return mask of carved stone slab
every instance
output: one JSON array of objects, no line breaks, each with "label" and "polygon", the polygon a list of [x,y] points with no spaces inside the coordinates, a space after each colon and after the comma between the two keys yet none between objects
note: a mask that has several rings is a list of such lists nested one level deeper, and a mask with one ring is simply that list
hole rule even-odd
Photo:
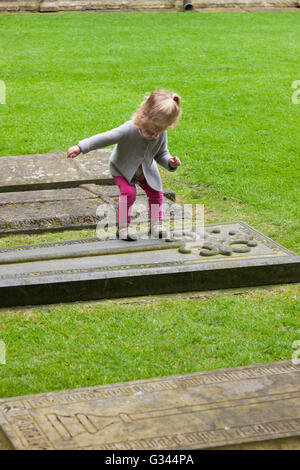
[{"label": "carved stone slab", "polygon": [[161,240],[142,238],[146,234],[140,234],[140,239],[135,242],[129,242],[114,239],[102,241],[95,238],[4,248],[0,250],[0,307],[19,305],[51,303],[153,294],[203,290],[295,282],[300,282],[300,257],[270,239],[243,222],[206,225],[205,238],[201,242],[194,239],[198,232],[185,233],[187,236]]},{"label": "carved stone slab", "polygon": [[[42,13],[45,12],[71,11],[173,11],[183,11],[183,0],[85,0],[0,0],[0,12],[13,12],[34,11]],[[209,10],[216,11],[223,10],[227,11],[246,10],[260,7],[260,10],[285,9],[299,6],[299,1],[295,0],[198,0],[193,0],[193,6],[195,11],[202,11]]]},{"label": "carved stone slab", "polygon": [[[0,233],[4,234],[15,233],[31,233],[35,232],[85,228],[95,228],[98,222],[102,220],[105,215],[104,206],[109,204],[113,210],[110,214],[110,218],[115,217],[117,210],[117,202],[119,198],[119,188],[114,184],[110,186],[105,186],[93,184],[84,184],[74,188],[9,192],[0,194]],[[141,188],[137,187],[137,199],[132,209],[132,224],[148,221],[148,202],[144,192]],[[183,215],[183,209],[178,205],[172,202],[175,198],[175,194],[171,190],[165,189],[164,194],[165,213],[168,213],[168,207],[173,207],[175,219],[181,219]],[[97,212],[101,205],[104,211]]]},{"label": "carved stone slab", "polygon": [[46,189],[70,187],[75,187],[85,183],[112,184],[113,180],[109,172],[108,161],[111,149],[99,149],[88,153],[87,155],[81,155],[74,159],[67,159],[65,152],[55,151],[43,154],[0,157],[0,192],[22,191]]},{"label": "carved stone slab", "polygon": [[19,12],[28,11],[32,12],[39,11],[40,1],[41,0],[0,0],[0,12]]},{"label": "carved stone slab", "polygon": [[192,449],[215,448],[226,445],[243,443],[268,441],[283,438],[300,436],[300,364],[293,364],[290,360],[275,363],[259,364],[241,367],[158,378],[20,397],[4,399],[0,400],[0,424],[15,449],[72,449],[127,450]]}]

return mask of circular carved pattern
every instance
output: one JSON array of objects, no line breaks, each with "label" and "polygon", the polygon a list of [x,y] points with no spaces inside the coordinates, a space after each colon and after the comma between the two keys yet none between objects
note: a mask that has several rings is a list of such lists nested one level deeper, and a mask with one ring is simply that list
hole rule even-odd
[{"label": "circular carved pattern", "polygon": [[[239,231],[233,230],[229,230],[228,233],[220,237],[216,237],[215,234],[221,234],[221,229],[217,227],[212,229],[207,230],[204,236],[204,242],[198,247],[196,247],[199,251],[200,256],[208,257],[220,254],[226,256],[230,256],[234,253],[246,253],[252,250],[251,249],[259,244],[254,240],[252,235],[247,235],[243,234]],[[185,243],[177,250],[183,254],[192,253],[193,249]],[[182,240],[182,237],[176,236],[174,231],[173,237],[165,241],[178,241]],[[183,234],[187,237],[191,237],[195,241],[197,235],[193,232],[190,233],[186,232]]]},{"label": "circular carved pattern", "polygon": [[215,255],[219,253],[219,250],[214,244],[205,242],[200,250],[200,256],[211,256]]}]

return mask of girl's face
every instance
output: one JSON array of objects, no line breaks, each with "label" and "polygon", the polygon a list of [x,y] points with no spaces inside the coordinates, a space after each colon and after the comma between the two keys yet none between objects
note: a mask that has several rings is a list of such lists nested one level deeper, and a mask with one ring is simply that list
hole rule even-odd
[{"label": "girl's face", "polygon": [[143,131],[146,138],[151,139],[155,139],[159,137],[160,133],[167,129],[168,125],[166,124],[152,121],[148,121],[143,127]]}]

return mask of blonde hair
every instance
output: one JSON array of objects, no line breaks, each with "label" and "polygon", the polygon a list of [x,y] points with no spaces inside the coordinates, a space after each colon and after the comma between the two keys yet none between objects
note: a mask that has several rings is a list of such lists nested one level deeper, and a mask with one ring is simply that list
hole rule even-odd
[{"label": "blonde hair", "polygon": [[181,113],[180,102],[181,104],[181,98],[177,93],[173,93],[168,90],[160,89],[151,92],[141,104],[137,111],[132,116],[133,121],[136,126],[142,128],[150,122],[163,124],[167,127],[172,129],[176,127]]}]

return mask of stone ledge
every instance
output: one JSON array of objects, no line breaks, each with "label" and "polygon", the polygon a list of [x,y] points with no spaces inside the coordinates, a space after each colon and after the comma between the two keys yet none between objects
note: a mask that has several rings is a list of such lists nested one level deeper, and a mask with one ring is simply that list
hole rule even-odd
[{"label": "stone ledge", "polygon": [[2,429],[0,427],[0,451],[5,450],[14,450],[14,448],[13,446],[6,436]]},{"label": "stone ledge", "polygon": [[156,0],[113,0],[45,0],[41,3],[40,10],[41,12],[72,11],[104,10],[137,9],[141,10],[146,9],[154,9],[159,10],[172,9],[175,2],[166,0],[162,1]]},{"label": "stone ledge", "polygon": [[26,11],[33,12],[39,12],[40,2],[39,0],[0,0],[0,12],[22,12]]},{"label": "stone ledge", "polygon": [[115,238],[114,225],[109,228],[111,234],[105,233],[103,239],[91,238],[32,245],[2,248],[0,258],[0,308],[27,305],[34,305],[54,303],[94,300],[196,291],[278,284],[300,281],[300,257],[275,242],[241,221],[226,223],[205,225],[204,244],[197,236],[197,227],[192,231],[185,231],[184,237],[176,236],[165,239],[148,238],[146,231],[139,234],[140,239],[130,244],[118,239],[104,239],[111,235]]},{"label": "stone ledge", "polygon": [[[298,7],[300,4],[300,2],[296,0],[192,0],[193,5],[195,9],[218,8],[234,9],[245,8],[277,8]],[[175,6],[176,4],[177,8],[182,3],[180,0],[176,0]]]},{"label": "stone ledge", "polygon": [[[90,11],[99,11],[103,12],[124,11],[183,11],[183,0],[0,0],[0,12],[16,13],[17,12],[39,12]],[[208,12],[221,11],[267,11],[265,10],[277,11],[283,8],[300,8],[300,0],[192,0],[194,11],[204,11]]]}]

